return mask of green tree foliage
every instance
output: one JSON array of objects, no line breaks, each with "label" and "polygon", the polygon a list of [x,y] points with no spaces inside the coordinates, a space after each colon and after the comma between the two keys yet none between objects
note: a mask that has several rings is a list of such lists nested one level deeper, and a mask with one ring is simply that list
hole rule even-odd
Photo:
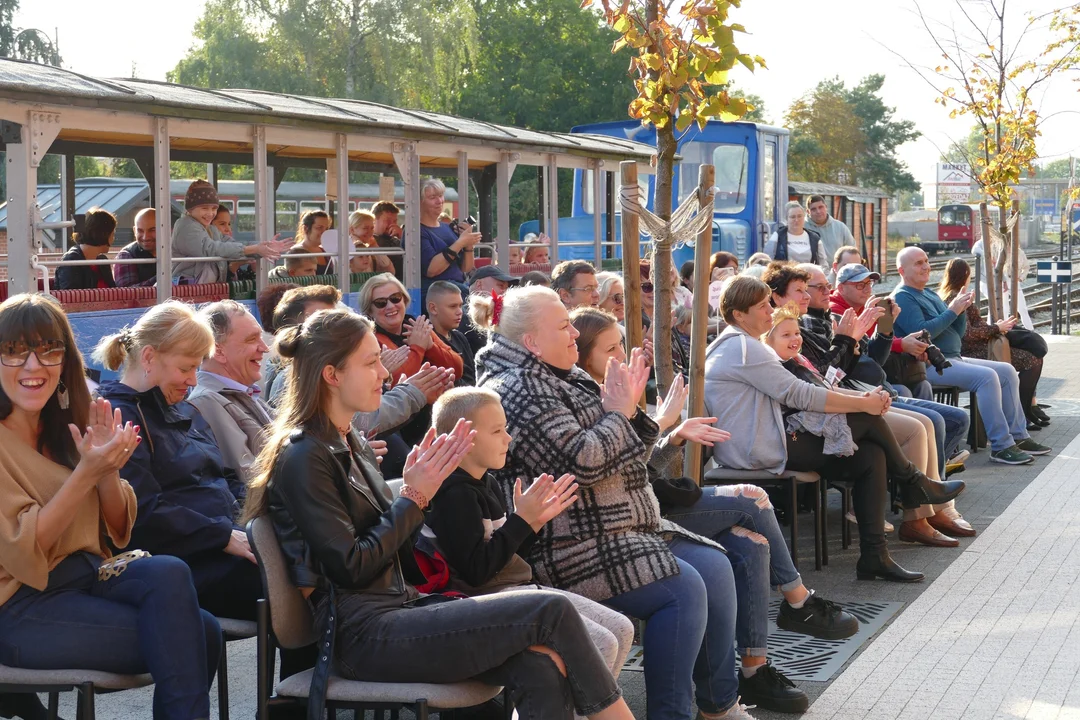
[{"label": "green tree foliage", "polygon": [[34,29],[22,29],[14,27],[13,21],[20,4],[20,0],[0,0],[0,56],[13,58],[57,66],[61,66],[61,59],[51,39],[41,31]]},{"label": "green tree foliage", "polygon": [[742,116],[741,120],[748,122],[771,124],[771,122],[766,115],[764,100],[759,96],[755,94],[746,92],[741,89],[737,89],[731,92],[732,97],[744,100],[751,108],[746,114]]},{"label": "green tree foliage", "polygon": [[326,97],[354,97],[413,108],[447,111],[460,95],[470,54],[476,42],[476,15],[469,0],[209,0],[194,30],[195,44],[167,77],[173,82],[206,87],[239,87]]},{"label": "green tree foliage", "polygon": [[822,81],[814,90],[795,101],[789,109],[786,120],[793,133],[788,162],[794,178],[807,181],[832,182],[846,180],[846,184],[881,188],[891,192],[919,190],[920,185],[896,156],[897,149],[905,143],[917,139],[920,135],[911,121],[895,119],[895,108],[886,106],[879,94],[885,80],[884,75],[876,74],[865,77],[857,86],[849,88],[838,78]]},{"label": "green tree foliage", "polygon": [[1068,178],[1070,170],[1070,158],[1061,158],[1041,164],[1038,168],[1036,174],[1037,178]]}]

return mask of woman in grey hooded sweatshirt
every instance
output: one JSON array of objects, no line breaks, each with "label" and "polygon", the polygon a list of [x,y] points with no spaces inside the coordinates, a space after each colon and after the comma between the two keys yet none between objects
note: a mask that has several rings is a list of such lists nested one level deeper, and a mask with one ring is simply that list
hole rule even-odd
[{"label": "woman in grey hooded sweatshirt", "polygon": [[[854,508],[859,524],[861,554],[857,566],[858,579],[880,578],[897,582],[919,582],[924,575],[906,570],[894,562],[887,551],[884,523],[887,487],[886,452],[870,438],[872,424],[867,416],[879,416],[888,410],[891,401],[887,392],[880,390],[859,396],[847,395],[798,379],[784,368],[775,352],[757,339],[771,328],[772,311],[769,287],[753,277],[739,276],[727,283],[721,296],[721,313],[729,327],[708,347],[705,371],[706,414],[718,418],[717,425],[731,433],[731,440],[712,446],[716,464],[730,469],[765,470],[776,474],[788,470],[815,471],[833,478],[847,477],[855,480]],[[806,432],[786,433],[782,411],[784,407],[821,413],[847,413],[857,451],[848,457],[824,455],[822,438]],[[946,487],[920,474],[900,481],[914,485],[929,502],[948,501]]]}]

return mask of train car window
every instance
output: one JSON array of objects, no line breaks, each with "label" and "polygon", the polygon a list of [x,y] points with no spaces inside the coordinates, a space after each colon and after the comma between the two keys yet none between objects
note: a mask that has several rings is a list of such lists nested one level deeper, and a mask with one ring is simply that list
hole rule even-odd
[{"label": "train car window", "polygon": [[[581,186],[582,192],[582,207],[585,214],[590,215],[594,214],[593,184],[593,170],[584,170],[582,176],[583,178]],[[639,173],[638,182],[640,190],[641,196],[650,202],[651,200],[649,181],[650,175]],[[621,208],[616,197],[616,203],[615,211],[616,215],[621,214]],[[616,177],[616,184],[618,184],[618,177]],[[696,185],[696,174],[695,176],[695,187]]]},{"label": "train car window", "polygon": [[770,223],[776,220],[776,158],[777,150],[776,143],[772,141],[766,141],[763,162],[763,206],[761,216],[765,221]]},{"label": "train car window", "polygon": [[234,232],[240,232],[253,233],[256,229],[255,205],[254,201],[239,200],[236,215],[233,220],[233,224]]},{"label": "train car window", "polygon": [[[696,190],[698,179],[698,168],[703,163],[710,162],[715,166],[716,186],[718,190],[714,205],[716,211],[724,213],[739,213],[745,208],[747,200],[748,170],[749,153],[744,145],[723,143],[690,142],[684,144],[679,152],[683,157],[680,167],[679,195],[682,199]],[[775,203],[775,184],[772,191]]]},{"label": "train car window", "polygon": [[290,231],[295,231],[299,221],[297,210],[297,202],[294,200],[277,200],[275,206],[275,232]]}]

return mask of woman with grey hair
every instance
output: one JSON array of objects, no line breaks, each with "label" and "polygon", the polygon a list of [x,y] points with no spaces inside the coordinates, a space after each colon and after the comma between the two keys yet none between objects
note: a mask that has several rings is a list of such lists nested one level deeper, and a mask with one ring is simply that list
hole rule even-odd
[{"label": "woman with grey hair", "polygon": [[444,208],[445,185],[435,177],[421,183],[420,194],[420,249],[423,274],[421,289],[423,295],[430,283],[440,280],[452,282],[464,287],[466,275],[474,269],[473,247],[481,240],[481,233],[475,231],[467,224],[459,224],[460,234],[456,233],[449,224],[439,221]]}]

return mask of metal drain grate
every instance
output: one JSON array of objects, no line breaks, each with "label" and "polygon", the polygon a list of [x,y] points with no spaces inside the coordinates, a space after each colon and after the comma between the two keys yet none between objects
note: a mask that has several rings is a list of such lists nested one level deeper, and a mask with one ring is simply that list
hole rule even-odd
[{"label": "metal drain grate", "polygon": [[[871,638],[904,604],[896,602],[845,602],[842,607],[860,620],[860,629],[854,636],[843,640],[824,640],[781,630],[774,624],[781,600],[775,597],[770,603],[769,613],[772,623],[769,639],[769,657],[773,665],[791,680],[799,680],[825,682],[831,679],[867,640]],[[624,671],[640,672],[644,670],[644,654],[642,646],[634,645],[623,668]]]}]

